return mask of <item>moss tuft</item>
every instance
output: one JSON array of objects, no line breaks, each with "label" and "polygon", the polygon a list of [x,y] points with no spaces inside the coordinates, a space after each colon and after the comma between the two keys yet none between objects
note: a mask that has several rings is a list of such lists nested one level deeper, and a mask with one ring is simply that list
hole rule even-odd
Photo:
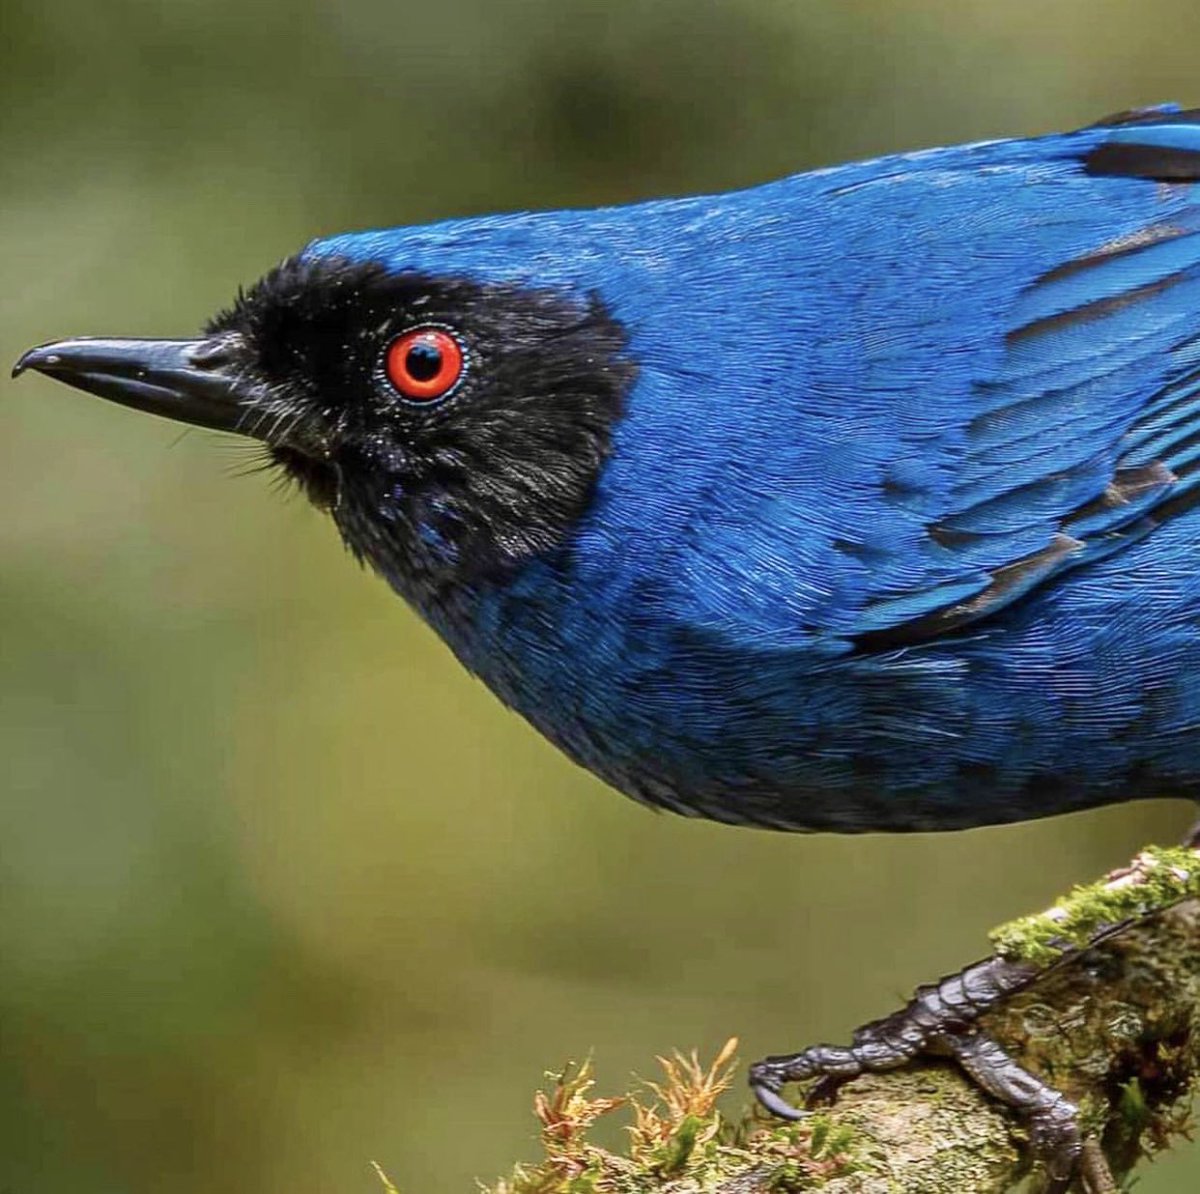
[{"label": "moss tuft", "polygon": [[1075,888],[1050,911],[1016,920],[994,930],[990,937],[998,954],[1009,959],[1048,966],[1075,949],[1086,947],[1098,932],[1159,913],[1186,899],[1200,897],[1200,858],[1193,849],[1179,848],[1149,848],[1139,856],[1127,882],[1108,880]]},{"label": "moss tuft", "polygon": [[[535,1164],[520,1166],[492,1189],[491,1194],[639,1194],[681,1181],[690,1189],[717,1189],[725,1179],[753,1170],[753,1190],[782,1194],[817,1189],[830,1179],[854,1172],[853,1130],[818,1114],[798,1123],[767,1122],[752,1114],[733,1121],[724,1117],[715,1104],[729,1086],[735,1063],[736,1040],[730,1039],[709,1066],[702,1066],[695,1052],[659,1058],[661,1080],[638,1083],[629,1093],[609,1098],[593,1098],[594,1079],[590,1062],[551,1075],[553,1086],[536,1094],[533,1109],[542,1126],[543,1158]],[[599,1119],[626,1108],[632,1113],[627,1156],[604,1149],[587,1138],[589,1130]]]}]

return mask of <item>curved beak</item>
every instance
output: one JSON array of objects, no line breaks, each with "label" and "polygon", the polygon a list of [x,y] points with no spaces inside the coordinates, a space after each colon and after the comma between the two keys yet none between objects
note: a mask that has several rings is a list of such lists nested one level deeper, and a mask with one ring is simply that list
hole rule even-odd
[{"label": "curved beak", "polygon": [[51,342],[26,352],[12,369],[13,378],[30,369],[80,389],[142,411],[201,427],[248,434],[243,425],[253,401],[235,366],[232,341],[228,337],[196,340],[138,340],[87,338]]}]

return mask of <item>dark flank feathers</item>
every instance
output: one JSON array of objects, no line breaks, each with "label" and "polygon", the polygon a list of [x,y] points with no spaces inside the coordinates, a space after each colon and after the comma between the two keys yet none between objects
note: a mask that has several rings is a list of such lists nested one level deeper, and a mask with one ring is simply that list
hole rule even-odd
[{"label": "dark flank feathers", "polygon": [[946,829],[1028,818],[1142,796],[1200,794],[1200,190],[1200,115],[1166,106],[1120,114],[1078,132],[906,154],[789,178],[744,192],[598,210],[517,214],[327,237],[271,272],[193,342],[69,341],[34,350],[20,364],[145,409],[255,436],[334,520],[352,551],[380,572],[443,636],[462,661],[565,751],[636,798],[692,815],[789,829],[878,830]]}]

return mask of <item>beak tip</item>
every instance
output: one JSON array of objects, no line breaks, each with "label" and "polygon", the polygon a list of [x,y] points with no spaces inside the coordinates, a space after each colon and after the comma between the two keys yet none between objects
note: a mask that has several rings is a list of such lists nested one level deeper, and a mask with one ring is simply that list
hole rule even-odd
[{"label": "beak tip", "polygon": [[14,364],[11,371],[11,377],[15,379],[30,369],[38,370],[56,364],[60,359],[56,353],[49,351],[54,345],[44,345],[27,350]]}]

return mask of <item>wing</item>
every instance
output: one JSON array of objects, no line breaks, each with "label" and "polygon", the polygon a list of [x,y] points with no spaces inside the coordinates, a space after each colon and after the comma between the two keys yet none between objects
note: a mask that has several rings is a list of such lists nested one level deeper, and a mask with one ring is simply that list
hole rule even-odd
[{"label": "wing", "polygon": [[1182,508],[1200,481],[1200,195],[1191,184],[1200,181],[1200,114],[1167,107],[1120,115],[1079,134],[1078,171],[1096,180],[1096,202],[1104,202],[1110,186],[1127,205],[1131,187],[1141,194],[1145,216],[1132,227],[1036,274],[1001,315],[999,351],[984,355],[965,401],[954,404],[928,459],[950,460],[949,468],[928,466],[910,441],[883,488],[886,503],[903,508],[916,533],[870,546],[866,581],[835,618],[837,635],[872,649],[920,641],[984,619],[1053,577],[1135,543]]}]

